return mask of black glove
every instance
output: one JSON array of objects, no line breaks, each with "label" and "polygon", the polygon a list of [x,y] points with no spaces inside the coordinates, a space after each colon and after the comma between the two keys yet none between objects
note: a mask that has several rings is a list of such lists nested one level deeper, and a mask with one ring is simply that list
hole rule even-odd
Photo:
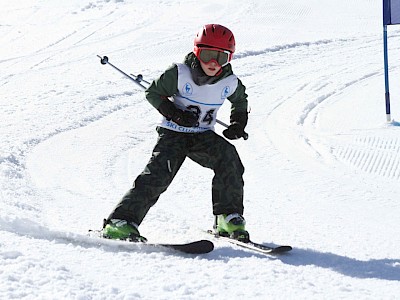
[{"label": "black glove", "polygon": [[189,111],[184,111],[180,109],[177,108],[172,102],[167,99],[165,99],[161,104],[158,109],[158,110],[168,121],[171,120],[175,122],[177,124],[184,127],[197,127],[198,125],[198,118],[193,112]]},{"label": "black glove", "polygon": [[223,135],[228,139],[233,140],[238,139],[242,137],[246,140],[248,136],[246,132],[245,134],[244,128],[246,127],[248,119],[248,114],[245,110],[245,112],[236,112],[231,115],[230,119],[231,125],[229,125],[227,129],[223,131]]}]

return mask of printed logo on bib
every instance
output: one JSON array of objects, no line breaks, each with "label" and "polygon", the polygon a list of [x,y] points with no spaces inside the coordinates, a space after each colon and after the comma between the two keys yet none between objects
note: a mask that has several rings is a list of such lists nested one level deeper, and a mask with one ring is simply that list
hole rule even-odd
[{"label": "printed logo on bib", "polygon": [[221,99],[226,99],[230,92],[230,88],[231,87],[227,86],[223,88],[221,95]]},{"label": "printed logo on bib", "polygon": [[188,82],[184,85],[183,90],[183,94],[186,95],[192,95],[193,91],[193,89],[192,85]]}]

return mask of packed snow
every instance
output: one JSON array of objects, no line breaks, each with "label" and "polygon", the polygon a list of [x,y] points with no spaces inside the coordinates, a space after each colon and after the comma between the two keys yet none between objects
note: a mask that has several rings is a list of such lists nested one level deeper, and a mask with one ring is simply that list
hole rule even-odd
[{"label": "packed snow", "polygon": [[[320,1],[314,0],[227,1],[129,0],[3,1],[0,13],[0,99],[1,103],[0,180],[0,299],[400,299],[400,125],[395,121],[400,119],[400,27],[389,26],[390,87],[393,122],[386,122],[384,91],[381,0]],[[237,48],[232,64],[234,71],[247,87],[251,109],[248,127],[249,139],[233,141],[245,166],[245,217],[252,240],[273,245],[290,244],[294,251],[280,256],[267,256],[215,240],[203,231],[212,227],[211,190],[212,171],[187,160],[170,187],[151,210],[140,227],[141,233],[152,242],[187,242],[199,239],[211,239],[215,244],[215,250],[205,255],[192,255],[143,247],[121,247],[86,236],[88,229],[98,229],[149,159],[157,138],[155,128],[161,115],[145,100],[143,90],[109,66],[100,64],[98,56],[107,55],[112,63],[128,73],[141,74],[148,80],[155,78],[174,62],[181,62],[193,46],[193,38],[201,25],[218,22],[231,29],[236,36]],[[230,106],[228,101],[217,116],[228,123]],[[218,125],[215,130],[220,134],[224,128]]]}]

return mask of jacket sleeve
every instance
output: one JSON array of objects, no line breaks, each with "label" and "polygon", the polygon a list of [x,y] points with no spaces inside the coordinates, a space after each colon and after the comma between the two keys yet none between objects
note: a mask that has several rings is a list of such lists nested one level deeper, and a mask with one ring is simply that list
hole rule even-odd
[{"label": "jacket sleeve", "polygon": [[228,97],[228,100],[232,103],[231,110],[231,114],[235,113],[236,112],[247,112],[248,106],[248,102],[247,97],[249,96],[245,93],[246,88],[238,78],[238,85],[235,91],[232,95]]},{"label": "jacket sleeve", "polygon": [[168,97],[175,95],[177,92],[178,72],[177,67],[178,66],[174,65],[169,68],[158,78],[153,81],[150,86],[146,89],[145,94],[146,98],[150,103],[153,106],[158,109],[163,100],[164,100]]}]

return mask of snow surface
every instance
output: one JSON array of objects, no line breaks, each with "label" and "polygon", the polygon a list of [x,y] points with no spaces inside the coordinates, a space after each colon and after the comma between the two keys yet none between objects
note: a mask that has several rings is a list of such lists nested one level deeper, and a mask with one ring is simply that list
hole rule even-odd
[{"label": "snow surface", "polygon": [[[398,122],[386,123],[384,93],[381,1],[365,0],[312,0],[226,1],[131,0],[3,1],[0,13],[0,99],[1,111],[0,174],[0,299],[400,299],[400,128]],[[245,215],[252,238],[258,242],[293,245],[294,249],[289,255],[269,257],[216,241],[216,249],[210,254],[197,256],[152,250],[145,247],[136,252],[86,237],[88,228],[98,228],[146,164],[157,138],[155,127],[160,115],[144,99],[143,91],[110,67],[101,65],[96,55],[108,55],[111,62],[127,72],[142,73],[148,81],[156,77],[172,63],[181,61],[192,48],[193,36],[205,23],[222,23],[233,30],[238,47],[231,65],[247,87],[251,109],[248,127],[249,139],[234,141],[245,165]],[[170,187],[150,211],[141,226],[141,231],[150,241],[180,242],[209,237],[201,231],[212,227],[211,190],[212,172],[188,160]],[[400,28],[391,25],[389,34],[392,117],[400,120]],[[219,120],[229,121],[228,102],[219,113]]]}]

